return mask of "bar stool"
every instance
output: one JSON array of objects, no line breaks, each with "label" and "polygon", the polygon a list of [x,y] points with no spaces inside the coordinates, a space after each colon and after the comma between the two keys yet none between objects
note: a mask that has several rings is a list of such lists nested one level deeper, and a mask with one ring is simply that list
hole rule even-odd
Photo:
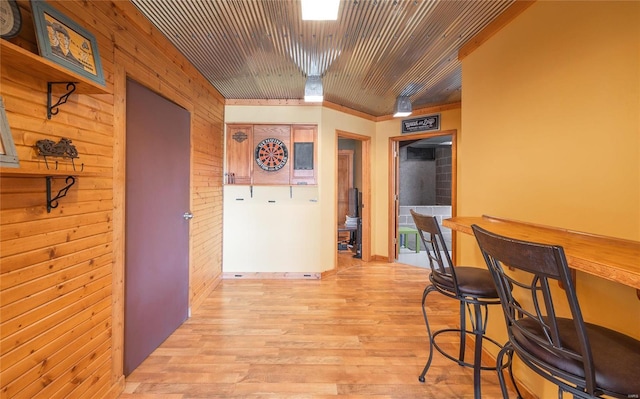
[{"label": "bar stool", "polygon": [[[506,354],[510,370],[514,353],[533,371],[558,386],[559,398],[565,392],[571,393],[574,398],[599,398],[603,396],[621,398],[640,398],[640,375],[637,370],[640,363],[640,341],[628,336],[601,326],[584,322],[563,248],[559,246],[541,244],[513,239],[489,232],[475,225],[471,226],[498,290],[507,326],[508,341],[498,355],[497,366],[501,370],[498,374],[503,397],[508,398],[501,364]],[[557,315],[564,309],[569,309],[570,318]],[[565,291],[551,289],[557,282],[561,283]],[[522,397],[510,372],[517,394]],[[528,305],[524,306],[517,302],[515,296]],[[517,272],[507,272],[505,264]]]},{"label": "bar stool", "polygon": [[[481,358],[483,341],[487,341],[501,349],[501,345],[491,338],[485,335],[488,315],[487,305],[498,305],[500,301],[490,273],[486,268],[482,268],[458,266],[454,267],[436,218],[432,216],[420,214],[410,209],[412,216],[428,257],[431,273],[429,277],[430,283],[423,292],[422,303],[423,314],[429,338],[429,346],[430,350],[427,362],[419,378],[419,382],[425,382],[425,376],[432,362],[434,348],[444,356],[456,362],[461,366],[473,368],[474,372],[474,398],[481,399],[481,385],[480,374],[481,370],[496,370],[496,367],[481,366]],[[442,329],[432,333],[428,319],[427,310],[425,305],[428,294],[434,291],[451,298],[458,300],[460,304],[460,329]],[[435,340],[438,335],[446,332],[455,332],[460,334],[460,346],[459,353],[457,358],[447,353],[439,346]],[[465,362],[466,337],[467,333],[475,336],[474,358],[473,363]],[[471,318],[472,330],[466,330],[466,312],[468,308]]]}]

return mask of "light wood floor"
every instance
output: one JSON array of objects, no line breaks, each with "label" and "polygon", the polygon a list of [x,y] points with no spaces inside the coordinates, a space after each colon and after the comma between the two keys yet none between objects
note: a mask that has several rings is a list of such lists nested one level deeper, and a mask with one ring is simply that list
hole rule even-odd
[{"label": "light wood floor", "polygon": [[[336,274],[320,281],[296,280],[224,280],[196,312],[128,377],[122,399],[164,398],[171,399],[204,398],[472,398],[472,370],[461,367],[436,352],[425,384],[417,380],[427,358],[428,346],[420,303],[428,272],[425,268],[375,262],[362,264],[349,255]],[[457,326],[457,302],[434,293],[429,296],[429,309],[435,329]],[[482,384],[483,398],[501,398],[495,372],[484,371]],[[457,353],[456,338],[443,336],[439,343]]]}]

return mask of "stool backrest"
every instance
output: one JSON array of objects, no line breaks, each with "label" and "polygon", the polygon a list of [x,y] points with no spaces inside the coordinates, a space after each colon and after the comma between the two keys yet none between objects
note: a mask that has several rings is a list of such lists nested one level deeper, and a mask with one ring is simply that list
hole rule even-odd
[{"label": "stool backrest", "polygon": [[[579,380],[581,386],[585,386],[588,392],[593,395],[595,388],[595,374],[589,341],[566,258],[562,247],[513,239],[492,233],[476,225],[471,225],[485,261],[493,277],[501,302],[506,322],[509,339],[519,356],[531,367],[544,369],[554,375],[573,381]],[[564,371],[556,369],[548,364],[557,364],[562,361]],[[551,289],[558,281],[564,288],[564,295],[560,289]],[[567,373],[566,369],[573,369],[573,373]],[[567,317],[561,317],[563,312],[568,313]]]},{"label": "stool backrest", "polygon": [[426,250],[430,266],[432,273],[431,278],[433,282],[434,273],[440,281],[450,281],[452,286],[457,290],[457,281],[454,268],[443,236],[436,218],[431,215],[426,215],[410,210],[412,216],[417,230]]}]

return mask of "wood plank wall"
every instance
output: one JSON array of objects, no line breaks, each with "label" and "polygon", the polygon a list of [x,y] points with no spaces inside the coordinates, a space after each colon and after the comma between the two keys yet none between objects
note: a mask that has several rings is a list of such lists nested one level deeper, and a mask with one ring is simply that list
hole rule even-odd
[{"label": "wood plank wall", "polygon": [[[3,98],[22,169],[35,170],[45,167],[34,151],[33,144],[40,139],[70,138],[78,150],[85,172],[50,214],[45,210],[45,177],[0,177],[0,394],[2,398],[116,397],[123,387],[122,366],[123,337],[125,168],[126,122],[126,77],[134,79],[191,112],[191,209],[194,214],[190,230],[190,307],[197,308],[221,277],[222,240],[223,98],[128,1],[58,1],[49,3],[96,35],[108,90],[114,94],[84,95],[73,94],[50,121],[46,116],[46,82],[28,70],[17,70],[5,64],[1,55],[0,94]],[[29,1],[19,0],[24,24],[20,36],[10,41],[36,53],[37,49]],[[63,180],[55,180],[54,195],[63,184]]]}]

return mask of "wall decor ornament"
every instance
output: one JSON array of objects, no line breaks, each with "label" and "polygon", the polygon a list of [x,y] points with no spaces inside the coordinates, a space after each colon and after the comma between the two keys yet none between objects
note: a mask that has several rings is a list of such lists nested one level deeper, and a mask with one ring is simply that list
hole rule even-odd
[{"label": "wall decor ornament", "polygon": [[5,167],[10,167],[15,168],[19,167],[19,161],[10,128],[6,115],[3,99],[0,96],[0,166]]},{"label": "wall decor ornament", "polygon": [[241,143],[247,139],[248,137],[248,135],[244,132],[241,131],[239,132],[234,133],[232,137],[236,142]]},{"label": "wall decor ornament", "polygon": [[105,82],[96,39],[92,34],[56,9],[41,0],[32,0],[31,4],[40,55],[103,86]]},{"label": "wall decor ornament", "polygon": [[286,165],[288,158],[288,149],[282,140],[275,138],[267,138],[258,143],[255,149],[255,160],[258,166],[262,169],[269,172],[278,171]]},{"label": "wall decor ornament", "polygon": [[20,10],[17,4],[16,0],[0,0],[0,38],[7,39],[17,36],[21,29],[22,21]]},{"label": "wall decor ornament", "polygon": [[415,118],[402,120],[402,134],[423,132],[432,131],[436,131],[440,130],[440,113],[436,114],[428,115]]},{"label": "wall decor ornament", "polygon": [[[74,159],[79,157],[76,147],[73,145],[71,140],[63,137],[57,143],[52,140],[46,139],[38,140],[35,146],[39,155],[44,157],[45,162],[47,169],[49,169],[49,165],[46,157],[58,157],[71,159],[73,170],[76,171],[76,167]],[[58,164],[56,160],[56,170],[58,166]],[[82,170],[84,169],[84,164],[82,164]]]}]

